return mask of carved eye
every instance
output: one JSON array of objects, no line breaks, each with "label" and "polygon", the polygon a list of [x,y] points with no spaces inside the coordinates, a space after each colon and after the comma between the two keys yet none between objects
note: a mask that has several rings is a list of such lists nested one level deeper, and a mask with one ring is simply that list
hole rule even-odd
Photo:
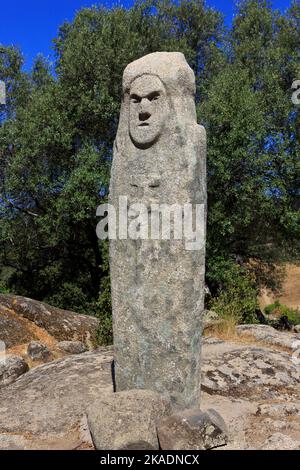
[{"label": "carved eye", "polygon": [[158,92],[154,92],[149,95],[148,96],[148,100],[150,101],[154,101],[158,100],[158,99],[160,95],[160,93]]},{"label": "carved eye", "polygon": [[137,104],[135,103],[140,103],[141,101],[141,97],[137,96],[139,95],[134,95],[134,94],[130,96],[130,99],[132,103]]}]

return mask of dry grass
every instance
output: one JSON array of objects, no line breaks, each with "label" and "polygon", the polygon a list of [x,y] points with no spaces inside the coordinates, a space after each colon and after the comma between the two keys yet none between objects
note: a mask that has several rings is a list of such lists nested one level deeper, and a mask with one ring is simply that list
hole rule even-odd
[{"label": "dry grass", "polygon": [[204,336],[217,338],[223,341],[232,342],[236,343],[269,348],[282,352],[286,352],[292,355],[292,352],[289,348],[282,346],[271,344],[267,342],[258,340],[253,336],[249,334],[242,334],[238,333],[236,328],[237,322],[234,317],[229,317],[220,320],[204,331]]}]

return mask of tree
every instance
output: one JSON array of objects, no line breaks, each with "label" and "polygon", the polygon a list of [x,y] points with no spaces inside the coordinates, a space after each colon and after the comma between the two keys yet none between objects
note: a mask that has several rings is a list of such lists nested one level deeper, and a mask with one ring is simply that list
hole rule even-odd
[{"label": "tree", "polygon": [[[232,27],[226,31],[222,15],[205,4],[204,0],[148,0],[137,2],[131,9],[95,7],[81,10],[72,22],[63,24],[54,43],[56,55],[55,76],[45,58],[38,56],[31,73],[22,72],[23,56],[14,48],[0,48],[0,79],[7,83],[8,102],[1,115],[0,138],[0,211],[1,215],[0,244],[1,285],[19,294],[23,294],[80,312],[96,314],[105,320],[101,339],[110,337],[109,271],[106,244],[96,238],[96,207],[107,199],[113,140],[116,134],[121,98],[122,73],[128,63],[150,52],[175,50],[183,52],[196,74],[198,119],[208,130],[208,212],[207,281],[213,296],[233,299],[228,291],[247,293],[247,317],[255,307],[252,294],[266,278],[261,268],[279,259],[299,259],[299,179],[299,109],[291,104],[291,85],[300,75],[299,45],[300,1],[292,1],[289,10],[283,15],[264,0],[246,0],[239,3]],[[268,274],[269,285],[276,286],[276,279]]]}]

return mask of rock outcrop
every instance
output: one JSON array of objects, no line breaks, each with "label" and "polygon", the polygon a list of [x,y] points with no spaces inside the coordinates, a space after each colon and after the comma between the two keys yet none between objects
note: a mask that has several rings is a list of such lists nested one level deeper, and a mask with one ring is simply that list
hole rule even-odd
[{"label": "rock outcrop", "polygon": [[[30,323],[22,321],[22,319],[28,320],[38,327],[43,329],[57,341],[81,341],[88,345],[96,345],[96,334],[99,324],[99,320],[94,317],[60,309],[28,298],[12,295],[0,294],[0,325],[3,325],[0,331],[0,340],[4,341],[8,347],[27,342],[31,340],[39,340],[30,327]],[[26,325],[25,331],[21,331],[24,325]]]},{"label": "rock outcrop", "polygon": [[[243,337],[240,343],[212,339],[206,340],[203,350],[203,369],[202,406],[206,408],[212,407],[221,414],[229,428],[229,442],[223,449],[292,449],[300,449],[300,416],[299,412],[300,394],[300,369],[292,353],[288,353],[271,346],[263,346],[251,344],[243,344]],[[278,336],[285,333],[277,332]]]},{"label": "rock outcrop", "polygon": [[113,390],[112,373],[112,357],[110,349],[101,349],[96,351],[60,359],[32,369],[12,384],[0,389],[0,448],[11,448],[38,449],[73,449],[79,446],[87,447],[92,445],[89,434],[86,432],[85,415],[87,407],[92,405],[103,394]]},{"label": "rock outcrop", "polygon": [[[248,342],[241,336],[230,342],[215,338],[205,338],[203,349],[203,383],[201,405],[202,412],[195,413],[190,427],[181,422],[178,432],[174,432],[176,420],[168,428],[163,442],[162,431],[164,420],[173,419],[168,403],[151,392],[135,391],[113,393],[113,348],[100,348],[94,351],[65,357],[29,370],[25,361],[11,356],[5,361],[0,361],[0,449],[94,449],[93,441],[98,448],[158,448],[155,425],[161,440],[161,448],[195,447],[196,443],[189,444],[189,440],[204,428],[196,426],[198,415],[203,417],[203,411],[213,408],[225,420],[229,433],[229,440],[223,449],[298,449],[300,444],[300,370],[292,351],[287,352],[278,346]],[[214,442],[222,446],[226,441],[225,433],[219,432],[222,426],[207,426],[207,430],[213,432]],[[210,448],[208,433],[201,437],[204,448]],[[160,416],[164,419],[159,424],[156,419]],[[276,332],[279,336],[286,333]],[[201,441],[198,434],[198,446]],[[92,441],[89,425],[93,435]]]},{"label": "rock outcrop", "polygon": [[282,348],[288,351],[294,351],[295,347],[294,346],[295,342],[300,341],[300,333],[292,333],[282,332],[277,330],[271,326],[265,325],[241,325],[237,327],[237,333],[241,335],[246,335],[254,337],[258,341]]}]

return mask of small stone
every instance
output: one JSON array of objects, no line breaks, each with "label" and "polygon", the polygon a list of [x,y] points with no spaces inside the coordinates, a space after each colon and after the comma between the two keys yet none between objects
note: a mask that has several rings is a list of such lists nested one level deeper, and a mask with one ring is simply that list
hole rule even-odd
[{"label": "small stone", "polygon": [[86,348],[85,344],[79,341],[62,341],[57,344],[57,349],[64,352],[72,354],[80,354],[86,352],[87,348]]},{"label": "small stone", "polygon": [[161,450],[202,450],[211,449],[226,445],[228,441],[228,431],[224,421],[220,415],[215,410],[211,409],[204,412],[196,410],[187,410],[173,415],[160,422],[157,429]]},{"label": "small stone", "polygon": [[6,358],[0,360],[0,389],[4,386],[8,385],[15,381],[21,375],[28,371],[28,365],[23,358],[16,356],[9,356]]},{"label": "small stone", "polygon": [[171,404],[167,399],[155,392],[147,390],[132,390],[115,393],[107,394],[102,397],[93,404],[88,411],[88,423],[94,445],[99,450],[158,450],[159,446],[156,429],[157,422],[163,418],[171,414]]},{"label": "small stone", "polygon": [[51,357],[51,353],[47,347],[41,343],[36,341],[31,341],[33,342],[30,342],[27,348],[27,354],[30,358],[31,359],[35,361],[46,361],[50,359]]},{"label": "small stone", "polygon": [[294,325],[294,330],[296,333],[300,333],[300,324],[295,326]]}]

